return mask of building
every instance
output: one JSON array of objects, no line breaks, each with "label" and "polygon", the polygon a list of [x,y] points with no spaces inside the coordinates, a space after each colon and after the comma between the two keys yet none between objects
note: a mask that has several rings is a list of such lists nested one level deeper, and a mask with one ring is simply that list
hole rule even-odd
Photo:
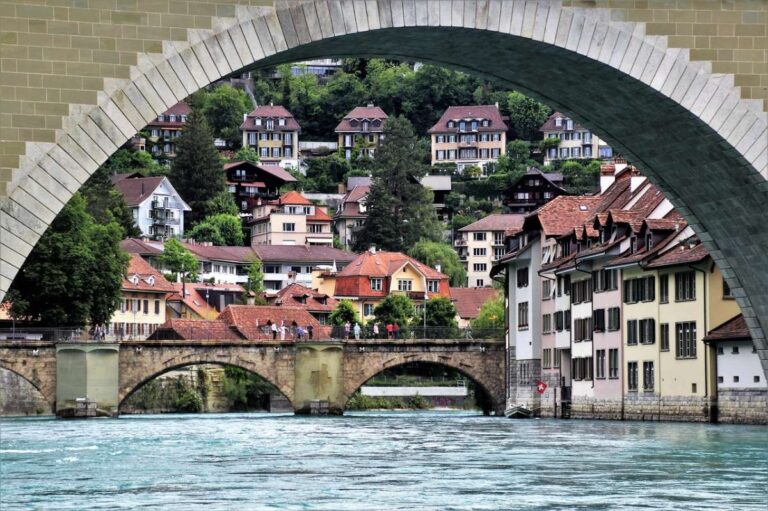
[{"label": "building", "polygon": [[498,298],[500,293],[497,289],[488,287],[478,288],[464,288],[450,287],[450,296],[456,310],[457,316],[456,318],[459,328],[466,328],[477,317],[482,306],[487,302]]},{"label": "building", "polygon": [[173,285],[167,281],[161,273],[139,256],[135,254],[131,254],[128,266],[121,287],[121,300],[119,308],[114,312],[107,329],[109,336],[117,339],[132,338],[144,339],[166,321],[166,298],[175,291]]},{"label": "building", "polygon": [[248,283],[248,271],[250,266],[257,258],[253,251],[250,247],[234,246],[215,246],[208,242],[199,243],[192,241],[181,243],[195,256],[199,263],[198,277],[201,281],[219,284],[235,284],[242,285]]},{"label": "building", "polygon": [[298,154],[300,126],[291,113],[282,106],[270,104],[258,107],[250,113],[245,115],[240,128],[243,137],[242,146],[256,149],[263,165],[277,165],[283,168],[299,168]]},{"label": "building", "polygon": [[532,167],[511,186],[505,192],[504,204],[514,213],[528,213],[537,209],[558,196],[568,194],[562,187],[564,176],[560,173],[545,173],[534,167]]},{"label": "building", "polygon": [[326,294],[320,293],[306,286],[297,283],[293,283],[280,290],[275,295],[266,295],[267,305],[302,308],[311,314],[320,324],[324,325],[329,324],[329,318],[337,303],[335,299]]},{"label": "building", "polygon": [[[571,159],[590,158],[609,159],[613,157],[613,152],[610,146],[577,122],[559,112],[554,112],[539,129],[543,135],[545,142],[544,164],[549,164],[554,161]],[[557,145],[546,145],[548,140],[558,140]]]},{"label": "building", "polygon": [[346,193],[333,218],[335,230],[338,234],[340,242],[347,251],[354,245],[356,232],[364,223],[367,217],[367,210],[365,200],[370,190],[370,185],[363,185],[353,187]]},{"label": "building", "polygon": [[224,164],[223,168],[226,174],[228,191],[233,197],[240,211],[240,215],[244,217],[250,217],[259,200],[274,200],[279,197],[281,187],[287,184],[296,182],[295,178],[287,171],[276,165],[264,165],[243,161]]},{"label": "building", "polygon": [[356,148],[360,149],[361,155],[373,158],[378,147],[383,137],[383,127],[388,115],[380,108],[370,103],[364,107],[356,107],[345,116],[335,129],[338,136],[338,146],[341,150],[346,160],[351,160],[355,156],[360,156],[354,154]]},{"label": "building", "polygon": [[333,233],[331,227],[332,220],[324,208],[313,204],[298,192],[292,191],[285,194],[275,201],[261,201],[253,210],[253,218],[248,224],[251,230],[251,242],[252,246],[263,245],[333,245]]},{"label": "building", "polygon": [[[293,283],[297,283],[310,287],[313,281],[312,275],[314,270],[333,272],[341,270],[356,258],[356,254],[336,249],[330,246],[322,245],[313,246],[309,245],[281,246],[275,245],[256,245],[251,247],[255,255],[262,263],[262,270],[264,278],[264,288],[269,291],[276,291],[284,288]],[[332,289],[331,292],[320,291],[333,297]]]},{"label": "building", "polygon": [[518,233],[522,227],[525,215],[519,214],[494,214],[485,217],[460,229],[454,245],[467,272],[468,287],[489,287],[493,284],[490,276],[491,268],[506,253],[505,238]]},{"label": "building", "polygon": [[[712,360],[715,366],[714,370],[717,402],[716,419],[721,422],[755,424],[768,424],[768,386],[748,328],[744,316],[740,314],[713,328],[703,340],[712,352]],[[729,291],[725,285],[726,297],[731,299]]]},{"label": "building", "polygon": [[176,154],[176,146],[175,141],[181,134],[191,110],[185,101],[181,101],[164,112],[148,123],[145,130],[148,134],[148,139],[145,143],[150,148],[150,152],[155,159],[161,162],[167,162],[167,160],[174,158]]},{"label": "building", "polygon": [[452,190],[452,179],[450,175],[428,175],[421,178],[419,182],[424,187],[430,190],[433,194],[433,204],[438,218],[442,221],[447,221],[446,199]]},{"label": "building", "polygon": [[487,164],[496,161],[499,156],[506,153],[506,133],[509,129],[502,119],[497,105],[480,105],[476,106],[450,106],[438,121],[428,132],[431,137],[431,165],[455,163],[459,171],[472,167],[479,167],[484,170]]},{"label": "building", "polygon": [[327,271],[317,272],[313,275],[312,288],[322,293],[334,296],[338,300],[348,300],[352,302],[361,318],[365,320],[373,317],[375,307],[390,294],[399,293],[409,297],[417,306],[422,306],[426,299],[438,297],[450,298],[449,277],[441,272],[399,252],[383,252],[372,248],[359,255],[343,269],[337,272]]},{"label": "building", "polygon": [[163,176],[147,177],[127,177],[123,174],[112,175],[112,181],[115,187],[122,195],[127,205],[131,210],[134,222],[144,236],[159,240],[178,237],[184,234],[184,212],[191,210],[174,188],[168,178]]}]

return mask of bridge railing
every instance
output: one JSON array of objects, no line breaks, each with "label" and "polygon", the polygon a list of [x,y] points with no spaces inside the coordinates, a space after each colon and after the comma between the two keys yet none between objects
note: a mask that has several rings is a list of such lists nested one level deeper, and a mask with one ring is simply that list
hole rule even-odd
[{"label": "bridge railing", "polygon": [[495,328],[472,328],[419,326],[415,325],[402,327],[396,330],[388,331],[386,325],[378,325],[378,333],[374,332],[373,326],[369,324],[360,328],[358,335],[353,325],[348,326],[333,326],[331,333],[331,339],[350,340],[373,340],[396,339],[402,340],[415,339],[424,339],[485,340],[504,340],[506,330]]},{"label": "bridge railing", "polygon": [[93,333],[81,328],[71,327],[18,327],[9,329],[0,329],[0,341],[36,341],[59,342],[85,342],[102,340]]}]

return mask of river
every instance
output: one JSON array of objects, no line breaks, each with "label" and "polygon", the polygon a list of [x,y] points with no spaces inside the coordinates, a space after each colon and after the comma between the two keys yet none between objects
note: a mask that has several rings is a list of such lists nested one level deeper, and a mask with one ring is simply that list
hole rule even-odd
[{"label": "river", "polygon": [[460,412],[355,412],[342,417],[297,417],[290,415],[250,414],[125,416],[117,419],[70,421],[51,419],[0,419],[0,510],[20,510],[164,509],[173,510],[441,510],[562,509],[765,510],[768,499],[768,427],[724,425],[546,420],[510,420]]}]

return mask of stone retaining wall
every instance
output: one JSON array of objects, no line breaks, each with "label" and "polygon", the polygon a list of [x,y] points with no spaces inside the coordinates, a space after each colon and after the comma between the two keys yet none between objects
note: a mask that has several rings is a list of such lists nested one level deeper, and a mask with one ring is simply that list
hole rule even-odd
[{"label": "stone retaining wall", "polygon": [[30,383],[16,374],[6,369],[0,368],[0,416],[18,416],[41,415],[51,415],[52,411],[50,406],[36,388]]},{"label": "stone retaining wall", "polygon": [[724,423],[747,424],[768,424],[768,389],[718,389],[717,412],[718,422]]}]

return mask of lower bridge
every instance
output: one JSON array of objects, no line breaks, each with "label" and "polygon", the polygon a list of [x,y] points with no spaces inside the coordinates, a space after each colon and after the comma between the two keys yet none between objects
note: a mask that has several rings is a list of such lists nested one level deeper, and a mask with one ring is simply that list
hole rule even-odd
[{"label": "lower bridge", "polygon": [[56,412],[72,406],[77,398],[87,397],[112,415],[119,415],[121,404],[145,383],[169,371],[191,365],[215,364],[239,367],[257,374],[268,381],[288,399],[296,413],[309,413],[319,408],[333,414],[342,414],[350,397],[368,380],[384,370],[415,362],[437,364],[457,370],[476,384],[484,412],[502,414],[505,401],[505,350],[503,341],[491,339],[383,339],[379,340],[302,342],[286,341],[139,340],[115,343],[89,342],[0,341],[0,367],[15,373],[31,383]]}]

